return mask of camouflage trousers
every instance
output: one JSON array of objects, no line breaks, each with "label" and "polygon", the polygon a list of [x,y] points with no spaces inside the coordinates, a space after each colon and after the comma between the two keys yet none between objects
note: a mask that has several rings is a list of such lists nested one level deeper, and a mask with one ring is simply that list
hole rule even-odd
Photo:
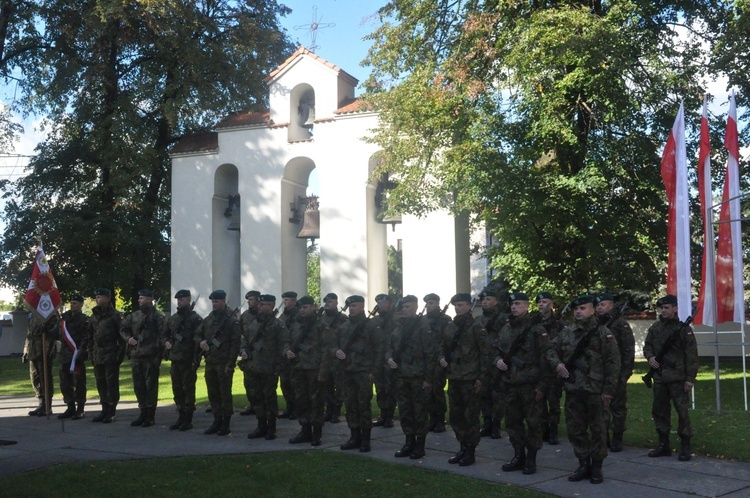
[{"label": "camouflage trousers", "polygon": [[409,377],[405,378],[397,375],[395,377],[395,387],[401,426],[403,433],[407,436],[425,436],[428,431],[428,418],[429,396],[423,389],[423,378]]},{"label": "camouflage trousers", "polygon": [[356,372],[344,371],[345,392],[346,418],[348,426],[352,429],[367,429],[372,427],[372,413],[371,402],[373,394],[372,390],[373,388],[372,383],[367,372]]},{"label": "camouflage trousers", "polygon": [[456,439],[463,445],[476,447],[480,440],[480,418],[479,396],[475,392],[475,380],[455,380],[451,379],[449,382],[448,394],[450,403],[449,414],[450,424],[455,434]]},{"label": "camouflage trousers", "polygon": [[396,400],[394,384],[394,377],[390,368],[383,367],[376,375],[374,380],[376,393],[376,402],[380,410],[380,415],[383,416],[384,411],[388,411],[395,410],[396,406]]},{"label": "camouflage trousers", "polygon": [[225,363],[209,364],[205,364],[205,380],[207,388],[207,392],[213,415],[217,417],[231,417],[234,411],[233,406],[232,387],[234,368],[227,370]]},{"label": "camouflage trousers", "polygon": [[290,414],[296,413],[296,409],[295,405],[296,401],[296,397],[292,380],[292,367],[290,361],[283,361],[279,370],[279,379],[280,385],[286,406],[286,411]]},{"label": "camouflage trousers", "polygon": [[447,406],[445,388],[447,382],[445,369],[441,368],[438,368],[432,383],[432,390],[429,396],[429,414],[436,422],[444,422],[447,411]]},{"label": "camouflage trousers", "polygon": [[535,449],[542,449],[542,414],[544,400],[536,401],[536,395],[535,386],[531,384],[515,385],[506,384],[504,389],[506,406],[505,417],[506,422],[505,426],[511,443],[514,449],[519,450],[524,448]]},{"label": "camouflage trousers", "polygon": [[563,380],[558,378],[553,378],[547,386],[543,403],[542,418],[542,428],[544,429],[550,426],[558,426],[561,418],[561,403],[563,388]]},{"label": "camouflage trousers", "polygon": [[568,436],[577,458],[582,459],[591,458],[596,461],[603,461],[608,454],[606,444],[606,421],[609,416],[608,411],[604,409],[600,393],[594,394],[582,392],[573,392],[567,391],[565,399],[565,413]]},{"label": "camouflage trousers", "polygon": [[[53,358],[48,358],[46,367],[47,365],[46,375],[43,375],[44,365],[41,357],[37,360],[29,360],[29,367],[30,379],[37,399],[44,399],[45,391],[45,381],[49,387],[48,392],[48,401],[51,401],[54,393],[54,381],[52,372]],[[51,408],[51,403],[47,406]]]},{"label": "camouflage trousers", "polygon": [[70,371],[70,363],[61,364],[60,375],[60,390],[66,405],[75,403],[81,406],[85,404],[87,395],[86,374],[85,362],[77,361],[73,372]]},{"label": "camouflage trousers", "polygon": [[345,400],[344,381],[344,375],[342,370],[339,365],[334,364],[329,375],[325,385],[325,403],[327,412],[339,411]]},{"label": "camouflage trousers", "polygon": [[613,398],[610,403],[609,411],[611,415],[608,420],[609,424],[609,428],[614,433],[620,433],[625,432],[626,428],[627,410],[627,390],[628,386],[627,381],[621,381],[618,384]]},{"label": "camouflage trousers", "polygon": [[506,415],[506,405],[504,389],[504,384],[499,373],[493,372],[490,383],[482,388],[482,392],[480,396],[480,404],[482,417],[493,420],[493,425],[500,426],[500,422]]},{"label": "camouflage trousers", "polygon": [[318,381],[318,370],[310,370],[292,369],[292,382],[296,398],[296,405],[297,415],[300,425],[304,425],[308,424],[319,425],[323,425],[323,393],[324,383]]},{"label": "camouflage trousers", "polygon": [[114,362],[109,363],[99,364],[94,365],[94,375],[99,396],[102,407],[108,406],[112,408],[116,407],[120,398],[119,383],[120,363]]},{"label": "camouflage trousers", "polygon": [[662,432],[667,432],[671,430],[671,413],[670,402],[674,405],[678,420],[678,427],[677,432],[679,436],[692,437],[693,433],[689,413],[689,397],[688,393],[684,392],[684,381],[670,382],[669,383],[657,382],[653,383],[653,396],[652,415],[654,419],[657,431]]},{"label": "camouflage trousers", "polygon": [[148,408],[156,408],[158,400],[158,391],[161,357],[132,358],[131,362],[131,366],[134,390],[138,403],[139,408],[143,409]]},{"label": "camouflage trousers", "polygon": [[197,377],[197,373],[192,367],[191,361],[171,361],[170,374],[172,384],[173,398],[178,411],[191,412],[195,412],[195,394]]},{"label": "camouflage trousers", "polygon": [[256,416],[258,420],[276,420],[278,413],[278,406],[277,389],[279,378],[276,374],[269,374],[252,372],[248,372],[250,392],[250,401],[255,411]]}]

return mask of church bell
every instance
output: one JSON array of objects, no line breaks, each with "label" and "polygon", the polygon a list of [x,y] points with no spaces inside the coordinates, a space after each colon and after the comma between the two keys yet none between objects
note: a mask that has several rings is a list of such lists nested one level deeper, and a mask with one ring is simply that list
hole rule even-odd
[{"label": "church bell", "polygon": [[314,197],[312,201],[308,203],[307,209],[303,214],[303,224],[301,229],[297,235],[297,238],[308,239],[318,239],[320,236],[320,212],[318,209],[317,197]]}]

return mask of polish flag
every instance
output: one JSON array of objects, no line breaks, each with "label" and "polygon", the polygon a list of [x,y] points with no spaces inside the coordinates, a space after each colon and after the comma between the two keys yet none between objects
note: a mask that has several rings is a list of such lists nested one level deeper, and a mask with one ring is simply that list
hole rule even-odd
[{"label": "polish flag", "polygon": [[724,144],[728,152],[727,166],[719,222],[719,231],[716,266],[717,322],[744,322],[744,303],[743,268],[741,238],[741,221],[739,181],[739,150],[735,98],[733,93],[730,99],[730,105]]},{"label": "polish flag", "polygon": [[691,313],[690,237],[689,222],[687,166],[684,115],[684,110],[681,104],[672,130],[668,139],[662,156],[661,167],[661,174],[666,191],[668,203],[668,258],[667,293],[677,296],[680,320],[685,320]]},{"label": "polish flag", "polygon": [[61,303],[61,297],[53,276],[47,259],[41,246],[37,248],[34,264],[30,281],[24,301],[28,308],[34,313],[38,315],[44,320],[57,310]]},{"label": "polish flag", "polygon": [[711,265],[715,264],[715,256],[713,234],[710,218],[707,210],[711,208],[712,192],[710,165],[710,144],[707,114],[707,98],[704,96],[703,113],[701,121],[699,158],[697,171],[698,177],[698,187],[704,230],[704,244],[700,287],[696,313],[693,323],[711,326],[715,324],[714,310],[713,303],[715,299],[715,283],[714,272],[709,271]]}]

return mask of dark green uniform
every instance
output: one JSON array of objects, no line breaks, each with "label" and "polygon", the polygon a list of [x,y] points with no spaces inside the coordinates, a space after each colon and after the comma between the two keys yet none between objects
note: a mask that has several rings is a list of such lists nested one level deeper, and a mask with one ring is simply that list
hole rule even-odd
[{"label": "dark green uniform", "polygon": [[[563,379],[558,378],[553,371],[545,389],[545,399],[543,403],[542,422],[543,435],[549,436],[550,444],[557,444],[558,440],[557,436],[559,423],[561,418],[561,403],[563,387]],[[550,310],[540,323],[546,329],[548,336],[548,341],[553,341],[565,325],[562,321],[557,319],[556,315]]]},{"label": "dark green uniform", "polygon": [[[55,342],[59,337],[59,320],[57,314],[50,315],[46,320],[35,314],[29,319],[24,353],[29,362],[30,378],[36,397],[39,401],[38,408],[29,414],[36,415],[44,415],[48,412],[51,413],[51,402],[54,391],[54,382],[52,373],[54,356],[56,355]],[[46,372],[44,363],[45,343],[46,341]],[[45,390],[47,395],[45,404]]]},{"label": "dark green uniform", "polygon": [[112,421],[116,415],[116,407],[120,399],[119,384],[119,378],[120,366],[125,356],[125,342],[119,332],[121,319],[121,314],[109,303],[105,308],[98,306],[94,307],[90,322],[92,333],[92,340],[89,355],[92,361],[97,388],[102,406],[102,413],[92,421]]},{"label": "dark green uniform", "polygon": [[[396,400],[394,380],[391,370],[383,362],[378,362],[375,366],[374,379],[376,395],[376,402],[380,412],[378,419],[374,424],[376,426],[393,427],[393,419],[396,406]],[[374,326],[381,331],[377,339],[380,343],[378,347],[382,351],[387,347],[388,339],[395,328],[396,323],[393,310],[386,313],[380,313],[372,319]]]},{"label": "dark green uniform", "polygon": [[[61,315],[72,342],[71,344],[63,335],[60,359],[61,363],[60,376],[60,388],[64,401],[69,409],[73,408],[75,412],[74,418],[79,418],[83,415],[87,394],[85,362],[88,356],[88,348],[91,340],[89,322],[89,317],[80,311],[74,312],[69,310]],[[77,347],[78,352],[73,365],[73,358],[74,352]]]},{"label": "dark green uniform", "polygon": [[[447,406],[445,393],[446,379],[446,369],[438,367],[434,369],[434,376],[432,380],[432,388],[429,398],[430,402],[429,413],[430,419],[427,427],[436,432],[445,432],[445,416],[447,412]],[[440,345],[442,340],[444,329],[452,320],[440,310],[434,310],[425,314],[423,318],[431,330],[431,335],[435,343],[435,348],[439,351]]]},{"label": "dark green uniform", "polygon": [[250,378],[251,402],[254,407],[259,426],[250,436],[258,437],[265,436],[268,440],[276,437],[276,421],[278,414],[278,404],[276,391],[279,379],[278,374],[284,352],[289,349],[289,331],[281,321],[271,314],[259,314],[255,323],[250,328],[247,335],[243,337],[241,352],[247,354],[246,367]]},{"label": "dark green uniform", "polygon": [[[249,309],[244,311],[240,317],[240,323],[242,334],[242,340],[243,344],[247,339],[245,338],[253,336],[257,328],[257,323],[258,309]],[[241,360],[237,363],[243,374],[243,384],[250,408],[252,407],[251,392],[251,375],[247,368],[247,363],[245,360]],[[249,415],[254,413],[254,407],[251,411],[249,407],[246,412],[241,412],[240,415]]]},{"label": "dark green uniform", "polygon": [[[325,413],[324,420],[333,423],[338,423],[341,409],[345,399],[343,372],[341,368],[340,362],[332,360],[325,387]],[[341,312],[334,310],[325,310],[319,321],[322,327],[326,330],[325,335],[331,339],[336,336],[338,327],[347,322],[347,317]]]},{"label": "dark green uniform", "polygon": [[[500,379],[500,372],[495,368],[490,368],[490,380],[483,386],[480,398],[480,407],[484,423],[481,434],[496,439],[501,438],[501,426],[502,420],[505,416],[506,403],[504,389],[505,385]],[[483,314],[475,319],[485,328],[490,346],[494,347],[497,343],[499,332],[508,322],[508,315],[497,308],[488,313],[483,310]]]},{"label": "dark green uniform", "polygon": [[[283,417],[288,417],[293,420],[297,418],[296,396],[294,390],[294,386],[292,382],[292,371],[291,364],[286,361],[282,361],[278,364],[279,368],[279,382],[286,405],[285,413],[280,414]],[[290,328],[299,311],[296,306],[291,308],[284,308],[282,315],[279,319],[287,330]]]},{"label": "dark green uniform", "polygon": [[159,371],[163,353],[162,332],[165,326],[165,316],[151,305],[144,305],[128,316],[121,322],[120,333],[126,342],[133,337],[137,342],[136,346],[127,345],[127,352],[130,357],[134,391],[143,417],[148,424],[152,421],[158,400]]},{"label": "dark green uniform", "polygon": [[180,428],[186,420],[185,428],[192,423],[192,416],[195,409],[195,393],[197,377],[196,371],[193,367],[196,349],[196,333],[202,322],[202,318],[190,308],[180,309],[166,320],[162,339],[163,343],[169,342],[172,346],[166,353],[166,358],[171,361],[170,374],[172,385],[173,397],[180,419]]},{"label": "dark green uniform", "polygon": [[[627,393],[628,381],[633,372],[635,352],[635,341],[633,332],[628,322],[622,317],[618,317],[607,326],[615,337],[620,355],[620,371],[614,397],[610,404],[610,412],[611,416],[610,427],[615,440],[621,441],[622,437],[622,433],[626,430],[627,408]],[[605,323],[609,321],[608,315],[601,318]]]},{"label": "dark green uniform", "polygon": [[566,392],[565,411],[568,436],[578,460],[587,465],[600,463],[607,457],[606,436],[606,421],[609,413],[603,407],[602,395],[614,396],[620,372],[620,358],[615,339],[609,330],[600,324],[595,315],[564,328],[551,344],[547,352],[547,357],[553,370],[562,362],[568,363],[581,340],[588,336],[588,344],[579,357],[578,365],[574,368],[568,366],[570,376],[563,385]]}]

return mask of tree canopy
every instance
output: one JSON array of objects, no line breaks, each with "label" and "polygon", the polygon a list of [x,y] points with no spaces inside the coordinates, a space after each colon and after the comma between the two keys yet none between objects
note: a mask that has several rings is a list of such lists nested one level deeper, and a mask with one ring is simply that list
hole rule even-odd
[{"label": "tree canopy", "polygon": [[[381,110],[382,123],[373,140],[384,149],[377,175],[387,172],[399,181],[388,197],[391,210],[421,215],[438,208],[473,212],[500,242],[487,253],[510,287],[531,291],[551,288],[565,296],[604,289],[656,293],[663,282],[666,265],[666,204],[659,167],[661,153],[683,97],[688,116],[695,118],[705,89],[702,83],[711,60],[717,60],[712,51],[726,28],[728,3],[709,0],[675,0],[659,2],[640,0],[577,1],[466,0],[402,0],[390,2],[380,10],[382,25],[370,36],[374,44],[365,62],[374,69],[366,85],[370,98]],[[743,53],[735,76],[746,78],[747,53]],[[747,8],[734,24],[737,31],[747,22]],[[735,57],[727,54],[727,64],[734,65]]]}]

